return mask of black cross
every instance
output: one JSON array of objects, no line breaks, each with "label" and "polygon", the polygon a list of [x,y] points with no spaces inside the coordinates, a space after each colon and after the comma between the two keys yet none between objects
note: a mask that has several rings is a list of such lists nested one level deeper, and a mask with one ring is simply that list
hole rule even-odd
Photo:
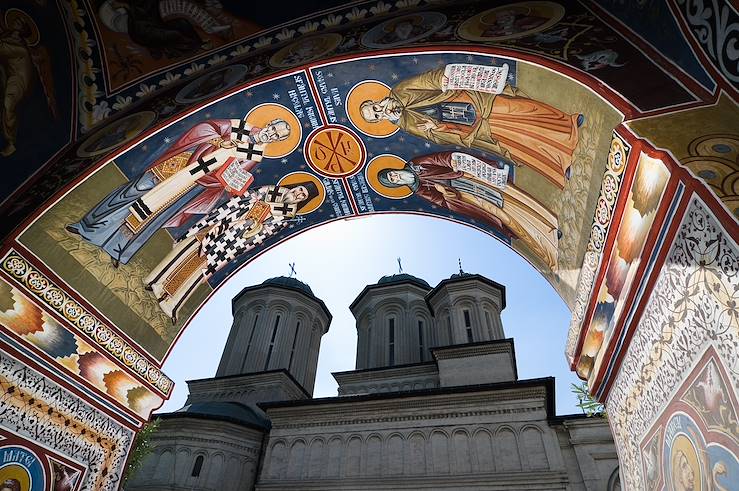
[{"label": "black cross", "polygon": [[403,271],[401,262],[401,258],[399,257],[398,256],[397,260],[399,268],[399,273],[402,273]]},{"label": "black cross", "polygon": [[283,214],[287,214],[290,210],[291,204],[287,203],[281,203],[279,207],[275,205],[275,211],[281,212]]},{"label": "black cross", "polygon": [[255,155],[259,156],[263,156],[263,151],[255,149],[255,144],[251,143],[247,143],[249,144],[245,147],[237,147],[237,152],[243,153],[247,153],[247,160],[252,160]]},{"label": "black cross", "polygon": [[199,157],[197,161],[197,166],[190,170],[190,174],[194,176],[201,171],[206,174],[211,171],[210,166],[216,163],[217,159],[214,157],[206,161],[203,157]]},{"label": "black cross", "polygon": [[274,202],[280,197],[280,192],[279,187],[275,186],[268,192],[267,197],[268,200]]},{"label": "black cross", "polygon": [[246,122],[245,120],[241,120],[239,127],[232,127],[232,133],[235,133],[236,137],[235,139],[243,141],[246,137],[250,135],[250,130],[245,128]]},{"label": "black cross", "polygon": [[294,266],[295,266],[295,262],[291,262],[293,263],[289,263],[290,271],[291,269],[289,276],[290,278],[294,277],[292,276],[297,274],[296,273]]},{"label": "black cross", "polygon": [[214,248],[215,256],[215,261],[207,266],[206,271],[209,276],[213,274],[218,271],[218,266],[221,262],[225,260],[227,255],[227,247],[233,244],[232,242],[226,244],[226,246],[222,249],[218,250]]}]

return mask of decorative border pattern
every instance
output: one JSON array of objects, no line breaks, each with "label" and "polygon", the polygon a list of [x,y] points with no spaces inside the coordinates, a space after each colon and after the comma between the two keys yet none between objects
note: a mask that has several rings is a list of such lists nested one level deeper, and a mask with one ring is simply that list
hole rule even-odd
[{"label": "decorative border pattern", "polygon": [[641,464],[640,442],[665,408],[672,395],[686,378],[695,362],[708,345],[712,345],[726,367],[734,387],[739,386],[739,315],[735,306],[739,303],[739,290],[734,289],[739,282],[739,247],[704,203],[694,194],[688,207],[634,334],[607,400],[606,406],[619,453],[623,478],[629,489],[646,489]]},{"label": "decorative border pattern", "polygon": [[106,415],[85,403],[81,399],[0,350],[0,421],[3,427],[38,444],[48,446],[68,458],[84,463],[88,468],[82,490],[111,491],[118,489],[127,454],[134,438],[134,431],[119,424]]},{"label": "decorative border pattern", "polygon": [[718,70],[735,88],[739,87],[739,69],[736,58],[736,45],[739,40],[739,15],[729,2],[710,1],[698,0],[677,0],[677,4],[681,14],[688,28],[707,56]]},{"label": "decorative border pattern", "polygon": [[598,267],[601,261],[609,227],[613,217],[613,212],[620,190],[624,171],[630,154],[631,146],[615,132],[608,155],[608,161],[595,211],[590,237],[584,257],[577,288],[575,305],[572,311],[572,316],[565,353],[569,362],[572,363],[586,309],[591,296]]},{"label": "decorative border pattern", "polygon": [[90,313],[15,251],[11,249],[2,260],[2,269],[24,286],[35,298],[61,315],[75,327],[87,335],[106,351],[122,362],[151,384],[165,396],[169,394],[173,386],[173,382],[155,366],[120,336]]}]

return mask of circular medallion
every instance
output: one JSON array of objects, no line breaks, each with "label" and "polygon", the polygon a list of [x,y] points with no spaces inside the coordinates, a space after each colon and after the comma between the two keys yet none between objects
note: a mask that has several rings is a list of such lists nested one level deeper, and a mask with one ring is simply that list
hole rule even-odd
[{"label": "circular medallion", "polygon": [[311,213],[321,206],[325,198],[326,194],[324,185],[318,177],[310,173],[298,171],[286,175],[281,178],[278,184],[279,186],[288,187],[293,187],[299,185],[304,185],[308,183],[313,183],[316,187],[318,194],[300,207],[298,210],[297,215],[305,215]]},{"label": "circular medallion", "polygon": [[361,37],[361,43],[366,47],[379,49],[406,45],[420,40],[432,34],[440,29],[446,24],[447,18],[444,14],[436,12],[420,12],[387,20],[369,30]]},{"label": "circular medallion", "polygon": [[299,144],[302,138],[302,126],[299,120],[295,114],[285,106],[274,103],[265,103],[257,106],[248,112],[245,119],[251,124],[261,128],[273,121],[278,119],[286,122],[290,128],[290,135],[284,140],[269,143],[264,150],[264,156],[270,158],[279,158],[287,156],[295,150]]},{"label": "circular medallion", "polygon": [[45,474],[44,467],[36,454],[27,448],[17,445],[11,445],[0,448],[0,488],[17,489],[23,491],[45,491]]},{"label": "circular medallion", "polygon": [[405,160],[395,155],[389,154],[384,154],[374,157],[368,164],[365,171],[366,181],[373,190],[384,197],[392,199],[403,199],[412,195],[414,191],[407,185],[391,186],[383,182],[386,179],[381,179],[380,174],[382,171],[403,169],[406,165]]},{"label": "circular medallion", "polygon": [[340,44],[343,38],[341,35],[334,33],[327,33],[304,38],[290,44],[277,51],[269,60],[270,65],[279,68],[286,68],[301,65],[328,55],[331,52]]},{"label": "circular medallion", "polygon": [[461,24],[457,33],[461,38],[471,41],[495,42],[522,38],[545,30],[554,25],[561,20],[565,12],[564,7],[556,3],[547,1],[530,1],[505,5],[487,10],[468,19]]},{"label": "circular medallion", "polygon": [[175,97],[175,101],[179,103],[186,104],[201,101],[238,84],[247,75],[248,69],[245,65],[236,64],[216,70],[201,76],[186,85],[179,91]]},{"label": "circular medallion", "polygon": [[103,154],[120,146],[134,139],[146,129],[149,125],[153,123],[156,117],[156,113],[149,111],[144,111],[131,114],[115,121],[95,132],[83,142],[77,150],[77,154],[81,157],[90,157]]},{"label": "circular medallion", "polygon": [[359,83],[352,87],[347,95],[345,106],[349,119],[356,129],[367,136],[380,138],[389,137],[398,131],[399,127],[391,121],[386,120],[382,120],[374,122],[368,122],[362,115],[361,106],[368,101],[376,102],[380,101],[389,95],[391,90],[389,86],[377,80],[366,80]]},{"label": "circular medallion", "polygon": [[345,177],[352,175],[358,171],[364,163],[366,154],[363,143],[352,131],[345,127],[336,125],[319,128],[307,138],[305,146],[305,157],[310,166],[317,172],[322,175],[333,178]]}]

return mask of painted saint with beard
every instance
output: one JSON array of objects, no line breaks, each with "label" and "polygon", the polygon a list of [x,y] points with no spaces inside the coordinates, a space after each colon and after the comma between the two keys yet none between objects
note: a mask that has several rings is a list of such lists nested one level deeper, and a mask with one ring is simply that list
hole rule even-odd
[{"label": "painted saint with beard", "polygon": [[369,124],[389,120],[406,132],[438,144],[474,148],[492,153],[535,170],[562,190],[571,173],[570,169],[578,140],[578,128],[585,122],[582,114],[568,114],[548,104],[523,96],[519,90],[506,84],[501,94],[496,94],[473,90],[445,90],[445,68],[421,74],[398,83],[385,98],[378,100],[366,100],[360,104],[361,117]]},{"label": "painted saint with beard", "polygon": [[197,286],[231,262],[254,248],[286,226],[289,219],[294,218],[303,206],[320,194],[315,182],[302,182],[286,186],[263,186],[242,196],[236,196],[214,209],[190,228],[186,234],[176,243],[174,248],[153,270],[145,280],[146,288],[155,294],[163,311],[176,323],[177,311],[192,294]]},{"label": "painted saint with beard", "polygon": [[159,158],[145,172],[111,192],[79,221],[66,227],[68,231],[101,248],[110,255],[115,266],[121,263],[126,264],[156,231],[163,227],[180,227],[194,215],[206,214],[222,200],[227,191],[225,184],[214,175],[224,165],[236,165],[247,174],[260,162],[267,146],[272,142],[284,140],[290,135],[291,129],[288,123],[280,119],[273,120],[261,128],[253,126],[245,120],[206,120],[194,126],[184,134]]},{"label": "painted saint with beard", "polygon": [[557,217],[532,197],[509,182],[508,164],[497,160],[481,159],[462,152],[440,152],[411,159],[402,169],[383,169],[378,172],[378,179],[381,184],[390,188],[408,186],[415,194],[433,205],[476,220],[493,228],[510,238],[519,240],[553,272],[557,269],[559,231]]}]

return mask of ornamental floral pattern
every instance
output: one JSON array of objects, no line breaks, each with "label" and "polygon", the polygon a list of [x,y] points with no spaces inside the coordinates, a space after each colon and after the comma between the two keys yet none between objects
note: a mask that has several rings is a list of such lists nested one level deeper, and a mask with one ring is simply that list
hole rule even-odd
[{"label": "ornamental floral pattern", "polygon": [[608,156],[608,161],[601,188],[591,229],[590,237],[586,250],[576,292],[576,302],[572,312],[572,317],[567,340],[566,353],[568,360],[572,362],[587,305],[592,291],[598,266],[601,260],[614,208],[618,197],[623,175],[631,148],[615,131]]},{"label": "ornamental floral pattern", "polygon": [[39,444],[47,446],[69,458],[85,464],[88,469],[81,490],[107,491],[117,489],[129,449],[134,437],[134,431],[121,425],[106,415],[82,401],[80,397],[68,391],[4,352],[0,351],[0,424],[10,431]]},{"label": "ornamental floral pattern", "polygon": [[628,489],[648,489],[643,472],[640,444],[649,429],[662,414],[678,388],[689,375],[699,356],[711,345],[726,368],[734,392],[739,384],[739,247],[703,202],[695,194],[691,200],[635,332],[606,402],[606,406],[618,448],[623,478]]},{"label": "ornamental floral pattern", "polygon": [[73,326],[86,335],[93,342],[122,362],[135,373],[163,395],[168,395],[174,383],[148,360],[126,341],[84,308],[16,252],[11,250],[2,261],[2,269],[23,286],[39,301],[61,315]]}]

